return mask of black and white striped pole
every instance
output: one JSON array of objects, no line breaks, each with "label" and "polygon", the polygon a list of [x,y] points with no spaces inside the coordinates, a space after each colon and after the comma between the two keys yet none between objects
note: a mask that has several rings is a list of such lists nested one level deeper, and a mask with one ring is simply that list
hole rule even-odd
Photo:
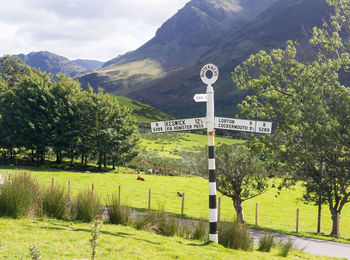
[{"label": "black and white striped pole", "polygon": [[[202,69],[200,73],[201,79],[207,86],[206,94],[207,104],[207,121],[208,143],[208,149],[209,155],[208,159],[209,179],[209,240],[218,244],[217,210],[216,195],[216,179],[215,156],[214,148],[215,146],[215,128],[214,105],[214,91],[212,85],[217,81],[219,73],[218,69],[215,65],[211,64],[206,64]],[[208,78],[208,71],[211,74]]]}]

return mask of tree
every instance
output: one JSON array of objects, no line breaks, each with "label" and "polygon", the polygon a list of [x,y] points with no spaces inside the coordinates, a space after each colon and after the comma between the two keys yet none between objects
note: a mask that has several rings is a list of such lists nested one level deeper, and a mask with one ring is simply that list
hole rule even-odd
[{"label": "tree", "polygon": [[21,82],[25,75],[28,75],[30,71],[30,67],[25,64],[19,57],[8,55],[4,55],[4,56],[0,58],[0,75],[8,84],[10,88],[12,88],[17,85]]},{"label": "tree", "polygon": [[247,200],[251,199],[260,195],[268,189],[268,181],[263,164],[258,158],[251,155],[245,147],[236,145],[228,145],[224,144],[219,146],[216,151],[217,189],[222,194],[231,198],[237,215],[238,220],[245,223],[242,203]]},{"label": "tree", "polygon": [[[311,42],[321,47],[317,59],[311,63],[298,62],[296,46],[291,42],[287,42],[286,49],[273,50],[269,53],[262,51],[250,57],[240,66],[236,67],[232,78],[240,89],[254,89],[255,95],[246,97],[240,106],[241,113],[253,118],[262,118],[276,121],[276,127],[273,136],[253,137],[249,145],[257,151],[263,152],[285,166],[289,173],[288,178],[294,181],[301,180],[306,187],[305,198],[312,200],[327,201],[333,222],[331,236],[337,236],[337,217],[346,203],[350,201],[350,135],[350,90],[338,81],[339,71],[348,71],[349,60],[349,41],[340,37],[341,30],[345,28],[345,34],[349,27],[349,0],[327,1],[335,7],[335,15],[331,17],[332,22],[330,26],[324,25],[323,29],[315,28]],[[332,34],[326,31],[333,27]]]}]

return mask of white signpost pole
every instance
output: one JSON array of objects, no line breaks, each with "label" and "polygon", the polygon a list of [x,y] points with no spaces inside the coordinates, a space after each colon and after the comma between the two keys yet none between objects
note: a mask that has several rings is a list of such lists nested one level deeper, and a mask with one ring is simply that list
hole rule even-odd
[{"label": "white signpost pole", "polygon": [[[206,93],[207,97],[207,121],[208,143],[208,147],[209,157],[208,161],[209,179],[209,240],[213,242],[218,243],[217,213],[216,192],[216,179],[215,156],[214,150],[215,144],[215,127],[214,104],[214,91],[212,85],[217,81],[219,73],[218,69],[215,65],[211,64],[206,64],[202,69],[200,73],[201,78],[204,83],[207,84],[207,89]],[[207,75],[208,70],[213,74],[209,79]]]}]

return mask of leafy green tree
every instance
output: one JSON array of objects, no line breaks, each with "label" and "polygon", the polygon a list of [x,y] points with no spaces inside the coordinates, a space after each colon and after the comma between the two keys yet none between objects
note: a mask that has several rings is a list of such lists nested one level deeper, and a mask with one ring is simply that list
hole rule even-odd
[{"label": "leafy green tree", "polygon": [[51,92],[52,84],[52,75],[33,69],[21,82],[18,87],[14,89],[17,99],[16,108],[19,112],[21,117],[17,124],[21,138],[24,142],[24,147],[32,151],[33,156],[35,150],[37,160],[43,162],[45,159],[45,154],[50,143],[53,132],[53,119],[55,99]]},{"label": "leafy green tree", "polygon": [[217,190],[222,193],[222,194],[231,198],[237,215],[237,219],[243,223],[245,223],[243,211],[243,202],[258,196],[265,192],[268,188],[268,179],[262,162],[257,157],[252,155],[245,147],[237,145],[228,145],[224,144],[219,146],[216,150]]},{"label": "leafy green tree", "polygon": [[7,82],[9,87],[11,88],[18,85],[21,82],[25,75],[28,75],[30,71],[30,67],[25,64],[19,57],[8,55],[4,55],[4,56],[0,58],[0,76]]},{"label": "leafy green tree", "polygon": [[53,149],[56,153],[56,162],[59,163],[62,161],[62,152],[64,151],[71,160],[71,164],[75,157],[77,157],[77,151],[78,139],[80,135],[81,122],[78,111],[79,107],[79,102],[78,102],[81,91],[79,82],[74,80],[73,79],[62,74],[56,74],[56,81],[53,85],[51,92],[54,97],[53,131],[51,143]]},{"label": "leafy green tree", "polygon": [[326,25],[321,29],[315,28],[311,42],[318,45],[320,49],[317,60],[310,63],[303,63],[298,61],[296,48],[292,42],[288,42],[285,49],[273,50],[269,53],[262,51],[252,56],[235,69],[233,79],[241,89],[254,89],[255,95],[246,97],[240,106],[241,112],[250,118],[262,118],[275,121],[276,127],[273,136],[253,137],[250,143],[252,148],[273,158],[288,169],[288,178],[292,181],[301,180],[306,188],[304,198],[308,200],[318,200],[319,204],[326,201],[329,207],[333,223],[331,236],[337,236],[337,214],[340,214],[345,204],[350,201],[350,133],[349,129],[350,117],[350,90],[339,82],[339,71],[347,72],[349,63],[349,39],[341,37],[341,30],[349,30],[349,10],[349,0],[327,1],[335,7],[335,14],[330,25]]}]

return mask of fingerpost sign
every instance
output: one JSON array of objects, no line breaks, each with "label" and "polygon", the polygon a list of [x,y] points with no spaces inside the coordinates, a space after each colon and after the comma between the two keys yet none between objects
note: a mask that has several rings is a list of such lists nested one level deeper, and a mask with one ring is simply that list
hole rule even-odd
[{"label": "fingerpost sign", "polygon": [[203,129],[207,128],[208,138],[208,151],[209,155],[208,160],[209,182],[209,240],[218,243],[217,213],[216,192],[216,173],[214,148],[215,144],[215,129],[219,129],[266,134],[271,134],[272,130],[272,122],[260,121],[230,118],[216,117],[214,115],[214,95],[213,84],[218,80],[219,74],[218,68],[213,64],[207,64],[200,70],[200,77],[203,83],[207,85],[206,94],[196,94],[194,97],[195,102],[206,102],[207,106],[206,117],[160,121],[151,123],[151,127],[152,133],[172,132],[181,131]]}]

